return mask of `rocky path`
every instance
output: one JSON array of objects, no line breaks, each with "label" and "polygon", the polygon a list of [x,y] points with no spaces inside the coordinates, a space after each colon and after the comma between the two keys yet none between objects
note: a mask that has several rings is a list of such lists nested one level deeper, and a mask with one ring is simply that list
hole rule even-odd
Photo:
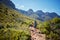
[{"label": "rocky path", "polygon": [[31,39],[32,40],[46,40],[45,35],[46,34],[43,34],[37,29],[33,27],[30,27]]}]

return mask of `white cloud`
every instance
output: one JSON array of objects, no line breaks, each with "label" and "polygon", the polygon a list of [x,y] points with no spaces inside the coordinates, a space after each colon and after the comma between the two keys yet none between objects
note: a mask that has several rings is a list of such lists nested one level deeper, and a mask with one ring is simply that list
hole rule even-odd
[{"label": "white cloud", "polygon": [[26,6],[22,5],[16,4],[16,8],[21,9],[22,9]]}]

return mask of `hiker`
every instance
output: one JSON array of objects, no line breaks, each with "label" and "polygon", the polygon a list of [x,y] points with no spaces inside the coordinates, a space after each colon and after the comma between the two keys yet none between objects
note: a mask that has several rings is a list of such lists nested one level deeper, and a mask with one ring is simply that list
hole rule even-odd
[{"label": "hiker", "polygon": [[37,22],[35,20],[34,24],[34,28],[38,27],[37,26]]}]

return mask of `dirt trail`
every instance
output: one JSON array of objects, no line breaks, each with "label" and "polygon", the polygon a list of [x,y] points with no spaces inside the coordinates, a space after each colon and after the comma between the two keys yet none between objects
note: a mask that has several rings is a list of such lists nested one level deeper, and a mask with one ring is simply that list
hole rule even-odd
[{"label": "dirt trail", "polygon": [[45,35],[46,34],[43,34],[37,29],[33,27],[30,27],[31,39],[32,40],[46,40]]}]

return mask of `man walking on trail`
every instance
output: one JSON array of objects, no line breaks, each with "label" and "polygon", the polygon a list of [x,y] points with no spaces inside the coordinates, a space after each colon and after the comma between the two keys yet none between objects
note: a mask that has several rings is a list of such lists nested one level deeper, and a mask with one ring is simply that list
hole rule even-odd
[{"label": "man walking on trail", "polygon": [[34,28],[38,27],[37,26],[37,22],[35,20],[34,24]]}]

